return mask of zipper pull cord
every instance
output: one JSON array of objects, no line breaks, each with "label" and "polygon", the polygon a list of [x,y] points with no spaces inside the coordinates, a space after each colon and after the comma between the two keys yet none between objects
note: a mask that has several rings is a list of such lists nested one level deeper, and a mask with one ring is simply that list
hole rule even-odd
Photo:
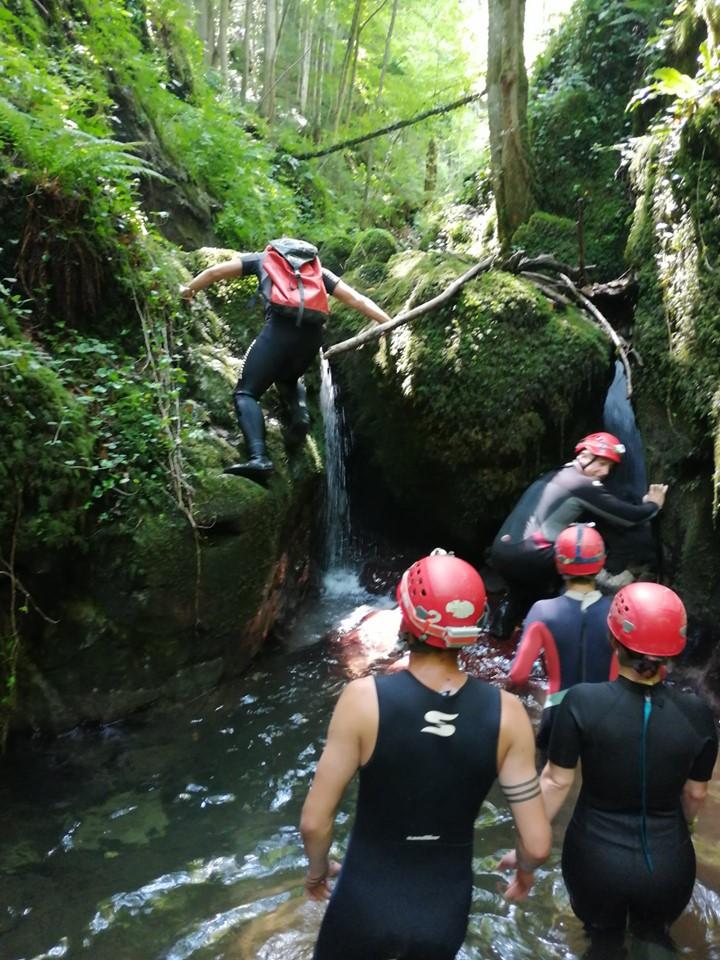
[{"label": "zipper pull cord", "polygon": [[652,710],[652,702],[650,694],[645,694],[644,700],[643,721],[641,740],[641,753],[640,757],[641,777],[641,822],[640,827],[641,843],[644,857],[649,872],[654,872],[654,864],[650,853],[647,832],[647,733],[650,715]]}]

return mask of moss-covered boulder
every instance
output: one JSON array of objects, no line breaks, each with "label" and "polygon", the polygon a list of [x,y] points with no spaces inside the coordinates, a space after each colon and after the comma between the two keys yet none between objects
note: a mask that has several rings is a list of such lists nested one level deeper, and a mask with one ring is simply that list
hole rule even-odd
[{"label": "moss-covered boulder", "polygon": [[131,529],[108,528],[96,535],[82,559],[75,556],[60,585],[47,580],[58,561],[50,556],[46,575],[37,571],[27,584],[46,598],[48,620],[40,623],[33,616],[24,634],[19,669],[14,727],[59,732],[82,722],[112,722],[154,702],[189,699],[244,669],[278,620],[296,605],[309,578],[310,543],[320,471],[320,460],[311,444],[289,465],[282,455],[280,434],[274,430],[270,450],[276,456],[277,474],[266,489],[246,480],[221,474],[221,466],[237,455],[224,439],[207,432],[194,442],[192,456],[203,467],[195,472],[192,519],[171,508],[136,515]]},{"label": "moss-covered boulder", "polygon": [[527,222],[519,227],[513,236],[513,248],[523,250],[529,256],[551,253],[559,260],[566,264],[577,265],[579,257],[577,222],[542,211],[536,211]]},{"label": "moss-covered boulder", "polygon": [[[533,286],[512,275],[492,271],[467,284],[453,301],[397,330],[368,358],[365,352],[339,356],[337,367],[354,436],[354,465],[364,478],[359,491],[374,490],[377,495],[368,507],[384,523],[402,516],[406,530],[421,526],[423,536],[437,532],[477,551],[487,542],[510,503],[538,470],[563,460],[569,439],[596,421],[608,372],[608,345],[597,329],[574,310],[556,311]],[[468,265],[461,258],[437,253],[410,253],[397,255],[390,263],[387,281],[372,293],[391,312],[407,302],[421,303],[444,290]]]},{"label": "moss-covered boulder", "polygon": [[346,262],[346,270],[353,271],[371,264],[385,264],[398,250],[397,242],[389,231],[377,228],[370,228],[361,233],[354,245],[351,253]]},{"label": "moss-covered boulder", "polygon": [[355,243],[351,237],[346,234],[337,234],[323,241],[319,248],[319,256],[323,265],[336,274],[340,274],[344,272],[348,260],[353,250]]}]

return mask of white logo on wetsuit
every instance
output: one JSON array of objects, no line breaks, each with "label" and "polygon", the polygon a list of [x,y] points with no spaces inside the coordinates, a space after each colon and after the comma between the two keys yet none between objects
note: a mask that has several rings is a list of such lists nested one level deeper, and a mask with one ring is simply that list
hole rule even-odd
[{"label": "white logo on wetsuit", "polygon": [[424,716],[424,720],[432,726],[426,726],[421,729],[421,732],[429,733],[444,737],[452,736],[456,731],[456,727],[448,721],[455,720],[460,714],[447,714],[434,710],[429,710]]}]

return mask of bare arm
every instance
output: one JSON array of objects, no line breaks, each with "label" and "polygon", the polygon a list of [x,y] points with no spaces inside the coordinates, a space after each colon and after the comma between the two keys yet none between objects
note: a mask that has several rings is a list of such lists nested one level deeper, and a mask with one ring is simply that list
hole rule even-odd
[{"label": "bare arm", "polygon": [[545,812],[535,766],[535,746],[532,728],[525,709],[517,698],[503,691],[501,695],[501,726],[498,747],[498,760],[499,782],[511,809],[517,832],[516,852],[501,860],[501,865],[516,870],[516,874],[505,893],[506,899],[517,900],[526,898],[534,880],[534,869],[547,859],[551,848],[551,831]]},{"label": "bare arm", "polygon": [[208,268],[197,275],[184,286],[180,290],[181,297],[186,300],[192,300],[196,293],[206,288],[217,281],[237,278],[243,275],[242,259],[234,259]]},{"label": "bare arm", "polygon": [[349,684],[341,694],[330,722],[326,745],[317,767],[315,776],[303,806],[300,828],[309,864],[306,880],[306,892],[311,899],[325,899],[330,895],[325,881],[335,872],[328,858],[332,837],[335,812],[347,785],[364,759],[364,747],[374,720],[377,729],[377,700],[374,683],[370,677]]},{"label": "bare arm", "polygon": [[333,296],[342,302],[380,324],[390,320],[390,316],[383,311],[373,300],[361,294],[343,281],[340,280],[333,291]]},{"label": "bare arm", "polygon": [[574,782],[576,772],[576,768],[567,768],[548,762],[542,772],[540,781],[543,799],[547,816],[550,822],[552,822],[563,804]]},{"label": "bare arm", "polygon": [[696,818],[708,794],[708,782],[696,781],[688,779],[683,787],[682,802],[683,811],[688,824],[693,825]]}]

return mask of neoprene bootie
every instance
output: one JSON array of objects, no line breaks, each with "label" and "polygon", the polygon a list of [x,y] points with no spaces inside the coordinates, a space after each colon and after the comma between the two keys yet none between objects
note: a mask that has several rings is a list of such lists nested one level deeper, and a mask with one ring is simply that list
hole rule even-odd
[{"label": "neoprene bootie", "polygon": [[235,464],[225,468],[223,472],[230,475],[244,477],[261,484],[265,482],[273,472],[274,468],[272,463],[265,455],[253,455],[247,462]]}]

